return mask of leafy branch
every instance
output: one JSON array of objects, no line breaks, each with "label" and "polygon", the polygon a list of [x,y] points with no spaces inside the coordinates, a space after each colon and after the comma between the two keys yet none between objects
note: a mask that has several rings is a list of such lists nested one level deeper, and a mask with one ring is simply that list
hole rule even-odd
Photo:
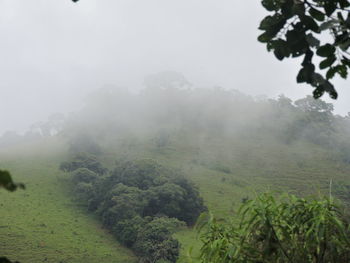
[{"label": "leafy branch", "polygon": [[[315,98],[320,98],[326,91],[332,99],[336,99],[338,94],[330,80],[334,78],[336,74],[345,79],[347,78],[350,62],[348,50],[350,45],[350,14],[349,10],[350,4],[349,0],[262,0],[262,5],[273,14],[265,17],[260,24],[259,29],[264,31],[258,38],[259,41],[266,44],[268,51],[273,51],[278,60],[282,60],[290,57],[294,58],[303,56],[303,60],[297,78],[297,83],[306,83],[315,88],[313,94]],[[328,32],[332,40],[321,45],[320,37],[323,32]],[[323,73],[316,71],[316,67],[314,61],[315,56],[321,59],[318,67]]]}]

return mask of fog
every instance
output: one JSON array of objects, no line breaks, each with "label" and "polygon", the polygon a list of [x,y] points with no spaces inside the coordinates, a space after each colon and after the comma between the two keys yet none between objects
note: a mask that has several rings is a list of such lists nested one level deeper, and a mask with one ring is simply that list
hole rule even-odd
[{"label": "fog", "polygon": [[[144,76],[166,70],[171,70],[183,73],[189,81],[199,87],[221,86],[228,89],[235,89],[251,95],[265,94],[273,98],[282,93],[294,99],[300,98],[312,92],[311,88],[295,84],[295,77],[299,67],[297,61],[278,62],[272,54],[267,53],[265,47],[256,41],[258,23],[266,15],[259,1],[217,1],[181,0],[177,1],[159,0],[140,1],[128,0],[121,1],[81,0],[75,4],[68,0],[55,1],[51,0],[0,0],[0,70],[1,74],[0,89],[1,102],[0,107],[0,135],[7,130],[23,132],[33,123],[44,120],[53,113],[58,112],[67,113],[76,111],[82,107],[86,98],[93,90],[109,85],[126,87],[132,91],[141,91]],[[350,94],[346,87],[346,82],[337,80],[335,84],[340,97],[335,103],[335,113],[346,114],[350,109],[347,100]]]}]

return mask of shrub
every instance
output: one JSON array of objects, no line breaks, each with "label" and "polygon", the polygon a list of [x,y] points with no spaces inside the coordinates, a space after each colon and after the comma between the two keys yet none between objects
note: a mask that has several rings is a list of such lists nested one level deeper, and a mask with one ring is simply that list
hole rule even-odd
[{"label": "shrub", "polygon": [[219,224],[212,216],[206,223],[200,225],[202,230],[206,230],[202,235],[203,245],[201,251],[201,259],[203,263],[260,262],[265,263],[272,262],[335,262],[350,262],[350,233],[349,222],[340,208],[330,199],[316,200],[308,200],[290,195],[285,196],[278,201],[270,194],[262,194],[255,200],[249,200],[244,203],[238,213],[239,225],[233,223],[226,225]]},{"label": "shrub", "polygon": [[173,218],[160,217],[152,219],[148,218],[149,222],[143,225],[143,227],[139,230],[136,241],[133,247],[134,251],[138,255],[142,258],[141,262],[159,262],[161,259],[164,262],[169,262],[175,263],[179,255],[180,245],[178,241],[174,239],[171,235],[175,232],[176,228],[182,225],[181,222]]},{"label": "shrub", "polygon": [[70,167],[80,167],[73,170],[72,179],[76,184],[76,193],[81,197],[85,198],[89,205],[89,210],[96,211],[100,216],[103,224],[112,231],[118,240],[127,246],[132,248],[143,263],[158,262],[176,262],[179,254],[180,243],[171,236],[177,228],[186,223],[190,225],[194,223],[201,212],[206,210],[203,201],[194,185],[177,172],[166,168],[151,160],[144,160],[117,162],[116,167],[108,176],[98,176],[96,172],[90,169],[91,160],[77,156],[70,163]]},{"label": "shrub", "polygon": [[93,172],[94,172],[101,175],[106,173],[107,169],[103,167],[101,163],[99,162],[95,156],[85,153],[79,153],[74,156],[71,161],[66,161],[61,163],[60,166],[60,170],[67,172],[72,172],[80,168],[86,168]]},{"label": "shrub", "polygon": [[86,183],[90,183],[94,181],[98,178],[98,175],[94,172],[90,170],[87,168],[79,168],[75,170],[72,175],[72,178],[75,183],[83,182]]}]

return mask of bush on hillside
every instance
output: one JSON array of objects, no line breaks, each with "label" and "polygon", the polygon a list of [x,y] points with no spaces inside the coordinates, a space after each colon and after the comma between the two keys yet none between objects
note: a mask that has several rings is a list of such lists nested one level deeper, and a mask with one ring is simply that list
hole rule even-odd
[{"label": "bush on hillside", "polygon": [[153,218],[149,217],[145,219],[147,223],[140,228],[138,232],[136,241],[133,246],[134,252],[142,258],[141,262],[172,262],[176,262],[179,255],[180,243],[175,239],[171,235],[175,232],[178,227],[182,225],[177,219],[164,217],[157,217]]},{"label": "bush on hillside", "polygon": [[83,182],[86,183],[90,183],[98,179],[99,175],[92,171],[87,168],[77,168],[72,174],[72,178],[75,183]]},{"label": "bush on hillside", "polygon": [[59,168],[63,171],[68,172],[72,172],[80,168],[85,168],[90,170],[91,171],[100,175],[107,173],[107,169],[102,166],[102,165],[95,156],[90,154],[84,153],[79,153],[74,156],[71,161],[66,161],[61,163]]},{"label": "bush on hillside", "polygon": [[[85,200],[90,210],[96,212],[100,217],[104,226],[111,230],[117,239],[126,246],[132,248],[143,263],[160,262],[176,262],[179,255],[180,243],[171,236],[179,226],[187,225],[193,225],[200,214],[206,210],[203,201],[194,185],[182,176],[179,172],[163,167],[156,162],[148,159],[142,160],[116,162],[116,168],[108,175],[100,176],[94,171],[90,169],[91,159],[83,159],[78,156],[68,165],[72,172],[72,181],[76,184],[75,191],[79,198]],[[105,169],[99,164],[99,169]]]}]

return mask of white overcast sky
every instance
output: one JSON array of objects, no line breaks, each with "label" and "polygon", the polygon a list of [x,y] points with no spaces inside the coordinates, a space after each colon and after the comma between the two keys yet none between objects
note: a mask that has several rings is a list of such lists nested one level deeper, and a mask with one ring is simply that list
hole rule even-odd
[{"label": "white overcast sky", "polygon": [[[166,70],[182,72],[190,82],[200,85],[219,85],[226,88],[237,89],[252,95],[265,94],[273,98],[282,93],[295,99],[312,93],[312,88],[294,83],[300,62],[286,61],[278,62],[271,53],[267,53],[264,45],[258,43],[256,39],[259,33],[257,29],[259,22],[266,14],[259,0],[81,0],[75,4],[68,0],[0,0],[0,134],[7,130],[23,131],[34,122],[46,119],[51,113],[58,112],[66,113],[78,109],[82,104],[84,96],[92,90],[110,84],[139,89],[145,75]],[[336,84],[340,97],[335,103],[336,113],[344,114],[350,111],[348,81],[337,81]]]}]

